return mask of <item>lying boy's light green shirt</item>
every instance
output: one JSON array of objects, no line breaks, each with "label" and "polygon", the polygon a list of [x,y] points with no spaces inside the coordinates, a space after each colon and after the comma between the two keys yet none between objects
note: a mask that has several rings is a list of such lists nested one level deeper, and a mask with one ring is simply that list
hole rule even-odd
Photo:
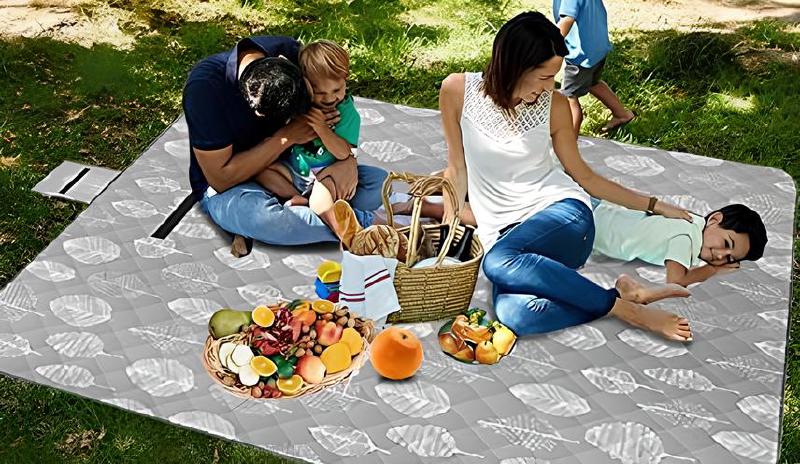
[{"label": "lying boy's light green shirt", "polygon": [[612,258],[630,261],[637,258],[652,264],[663,266],[666,260],[671,260],[679,263],[688,269],[701,263],[699,257],[702,245],[705,218],[692,214],[693,223],[680,219],[672,219],[657,215],[649,216],[644,212],[632,210],[603,201],[594,209],[595,231],[594,250]]}]

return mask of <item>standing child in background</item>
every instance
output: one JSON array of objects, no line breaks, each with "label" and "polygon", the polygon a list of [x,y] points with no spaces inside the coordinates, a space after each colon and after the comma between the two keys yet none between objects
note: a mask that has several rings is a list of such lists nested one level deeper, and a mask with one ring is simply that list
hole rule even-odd
[{"label": "standing child in background", "polygon": [[607,12],[602,0],[553,0],[553,14],[560,31],[565,40],[569,53],[565,58],[565,65],[560,92],[569,99],[575,133],[579,135],[583,117],[583,112],[578,98],[590,93],[612,112],[612,119],[602,128],[604,133],[628,123],[635,117],[634,113],[626,108],[606,83],[600,80],[606,57],[612,48],[608,34]]},{"label": "standing child in background", "polygon": [[[336,187],[329,176],[317,181],[314,175],[338,160],[343,160],[354,155],[353,150],[357,145],[360,132],[360,117],[356,110],[352,96],[346,93],[346,82],[349,72],[349,55],[341,46],[329,40],[319,40],[302,47],[299,53],[300,68],[308,84],[312,107],[304,117],[319,137],[303,145],[296,145],[277,162],[269,167],[257,180],[264,186],[280,197],[289,199],[291,205],[307,205],[335,232],[335,219],[332,208]],[[339,121],[331,127],[326,124],[326,112],[339,111]]]}]

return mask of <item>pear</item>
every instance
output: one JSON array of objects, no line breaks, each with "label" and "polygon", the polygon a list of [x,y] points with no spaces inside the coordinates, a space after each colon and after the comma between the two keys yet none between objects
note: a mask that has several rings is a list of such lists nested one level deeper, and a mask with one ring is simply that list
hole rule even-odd
[{"label": "pear", "polygon": [[497,350],[491,342],[487,340],[482,342],[478,344],[475,350],[475,358],[479,363],[484,364],[494,364],[498,362],[500,358],[500,355]]},{"label": "pear", "polygon": [[243,326],[252,324],[251,311],[240,311],[229,309],[222,309],[215,312],[209,321],[208,327],[209,333],[214,339],[216,339],[240,332]]},{"label": "pear", "polygon": [[495,323],[495,329],[492,338],[492,343],[500,355],[504,356],[508,354],[515,343],[516,335],[507,327],[499,323]]}]

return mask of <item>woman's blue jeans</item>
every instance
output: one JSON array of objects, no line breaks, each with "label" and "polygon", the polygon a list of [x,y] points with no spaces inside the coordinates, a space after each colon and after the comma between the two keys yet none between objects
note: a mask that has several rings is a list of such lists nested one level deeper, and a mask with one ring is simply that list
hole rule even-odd
[{"label": "woman's blue jeans", "polygon": [[523,222],[508,228],[483,259],[483,271],[494,286],[493,297],[495,311],[499,320],[520,335],[549,332],[585,323],[606,315],[613,306],[619,294],[615,289],[604,289],[581,275],[575,270],[585,263],[591,252],[595,233],[592,211],[580,200],[568,199],[557,202]]},{"label": "woman's blue jeans", "polygon": [[[275,245],[300,245],[329,242],[338,242],[338,238],[322,220],[319,216],[306,206],[284,206],[276,196],[255,182],[247,182],[210,196],[206,193],[200,202],[201,209],[219,226],[230,233],[241,235],[265,243]],[[359,223],[364,227],[371,225],[373,220],[373,212],[382,206],[382,185],[388,173],[381,168],[365,165],[358,165],[358,182],[355,195],[349,202],[353,208]]]}]

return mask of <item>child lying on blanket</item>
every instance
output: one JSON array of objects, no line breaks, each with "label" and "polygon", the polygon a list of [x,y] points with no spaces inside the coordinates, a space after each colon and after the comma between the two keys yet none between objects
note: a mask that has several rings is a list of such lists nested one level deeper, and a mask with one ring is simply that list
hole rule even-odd
[{"label": "child lying on blanket", "polygon": [[[336,187],[329,176],[317,182],[315,175],[338,160],[343,160],[352,155],[352,149],[357,145],[360,131],[360,117],[355,108],[352,96],[346,93],[346,81],[349,71],[349,55],[341,46],[331,41],[319,40],[303,47],[299,54],[300,67],[307,82],[312,99],[312,108],[304,117],[319,137],[306,144],[295,146],[261,175],[258,180],[263,186],[282,198],[288,198],[291,205],[308,205],[329,226],[335,231],[335,219],[332,208],[334,199],[332,194]],[[341,120],[332,127],[326,124],[326,113],[336,109]]]},{"label": "child lying on blanket", "polygon": [[732,272],[740,267],[739,262],[743,260],[757,260],[762,257],[767,240],[765,227],[758,213],[741,204],[728,205],[703,217],[692,214],[693,223],[683,220],[666,218],[628,209],[603,201],[592,199],[595,224],[595,238],[593,250],[609,257],[629,261],[637,258],[649,263],[666,267],[666,283],[675,283],[684,286],[704,281],[717,274]]}]

